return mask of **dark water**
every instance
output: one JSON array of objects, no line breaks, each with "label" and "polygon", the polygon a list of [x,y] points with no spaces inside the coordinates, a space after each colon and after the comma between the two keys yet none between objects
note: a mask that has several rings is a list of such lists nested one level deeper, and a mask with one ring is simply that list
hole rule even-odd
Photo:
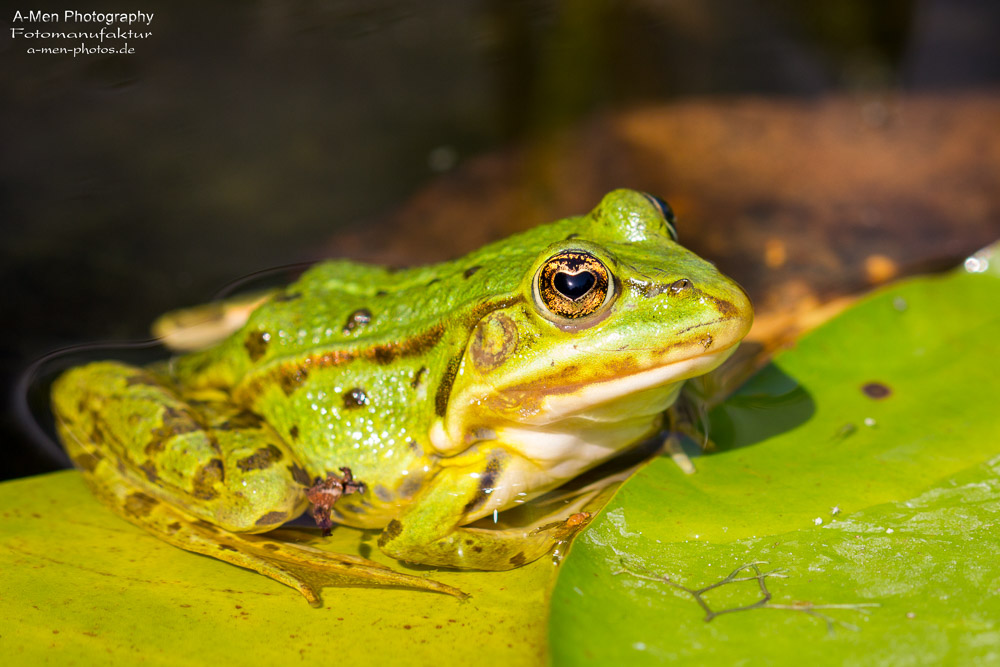
[{"label": "dark water", "polygon": [[[0,378],[11,400],[14,379],[29,362],[51,349],[83,341],[143,339],[152,318],[166,310],[206,300],[231,279],[265,267],[315,259],[321,243],[338,229],[372,223],[438,176],[473,156],[541,138],[604,110],[705,95],[811,96],[854,90],[949,91],[996,86],[1000,81],[1000,5],[988,0],[833,0],[805,3],[788,0],[474,2],[349,0],[340,2],[170,3],[102,3],[101,11],[152,12],[152,23],[130,27],[149,36],[128,41],[135,53],[120,55],[28,54],[27,48],[73,46],[84,40],[11,37],[10,29],[54,31],[97,30],[102,24],[18,22],[14,11],[45,10],[47,6],[6,6],[0,49],[0,248],[3,279]],[[0,479],[56,467],[23,433],[12,410],[5,412]],[[67,3],[49,6],[61,14]]]}]

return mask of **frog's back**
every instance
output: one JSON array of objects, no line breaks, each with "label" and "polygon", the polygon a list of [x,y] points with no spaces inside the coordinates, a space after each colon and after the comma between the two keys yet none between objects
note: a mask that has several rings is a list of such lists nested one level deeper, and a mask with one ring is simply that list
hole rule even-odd
[{"label": "frog's back", "polygon": [[276,361],[302,358],[321,350],[344,359],[367,355],[386,364],[403,354],[424,351],[441,338],[443,330],[465,323],[471,327],[492,301],[515,294],[528,266],[542,248],[573,233],[579,218],[571,218],[535,228],[484,247],[461,258],[436,264],[398,270],[344,260],[333,260],[319,263],[254,311],[241,329],[214,348],[188,356],[176,367],[183,380],[230,387]]},{"label": "frog's back", "polygon": [[235,402],[261,416],[296,449],[310,475],[319,476],[346,465],[391,505],[398,504],[434,464],[427,438],[431,421],[444,413],[449,387],[472,329],[485,314],[521,299],[519,285],[541,249],[573,232],[575,218],[538,227],[455,260],[401,271],[341,260],[320,263],[254,311],[243,328],[212,349],[182,357],[174,366],[178,382],[192,389],[215,388],[227,391]]}]

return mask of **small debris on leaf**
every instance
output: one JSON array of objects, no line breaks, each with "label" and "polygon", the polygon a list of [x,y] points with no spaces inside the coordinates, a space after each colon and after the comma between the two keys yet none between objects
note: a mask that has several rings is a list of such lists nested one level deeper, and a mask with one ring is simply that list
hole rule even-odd
[{"label": "small debris on leaf", "polygon": [[870,398],[877,400],[883,399],[889,396],[892,392],[890,387],[880,382],[869,382],[862,386],[863,393]]}]

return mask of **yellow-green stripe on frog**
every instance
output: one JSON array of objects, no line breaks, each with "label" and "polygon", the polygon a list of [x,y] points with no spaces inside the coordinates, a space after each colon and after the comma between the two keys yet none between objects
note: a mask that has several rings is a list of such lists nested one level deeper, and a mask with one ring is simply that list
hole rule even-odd
[{"label": "yellow-green stripe on frog", "polygon": [[636,191],[618,190],[608,194],[591,214],[561,220],[486,246],[458,260],[400,271],[340,260],[318,264],[287,289],[273,293],[248,314],[241,328],[213,345],[146,369],[104,361],[68,371],[53,387],[53,404],[61,438],[93,491],[122,516],[172,544],[259,571],[298,589],[314,603],[323,584],[360,580],[461,593],[427,579],[399,574],[363,559],[305,549],[259,535],[304,512],[314,483],[345,467],[358,482],[329,509],[339,523],[382,530],[379,548],[396,559],[435,566],[490,570],[509,569],[539,558],[586,523],[586,515],[561,516],[535,529],[489,529],[468,524],[539,496],[639,443],[659,429],[684,380],[715,368],[732,353],[751,325],[752,307],[740,287],[676,242],[671,210],[661,201]]}]

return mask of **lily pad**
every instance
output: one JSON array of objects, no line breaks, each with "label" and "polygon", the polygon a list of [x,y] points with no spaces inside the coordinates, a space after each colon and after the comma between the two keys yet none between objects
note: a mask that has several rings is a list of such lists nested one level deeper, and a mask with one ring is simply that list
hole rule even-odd
[{"label": "lily pad", "polygon": [[709,416],[717,451],[696,460],[697,474],[685,476],[669,458],[658,458],[627,482],[576,545],[564,566],[552,600],[550,643],[554,664],[644,664],[677,659],[701,663],[1000,664],[1000,421],[995,417],[1000,398],[997,334],[1000,328],[1000,281],[996,274],[959,272],[940,277],[909,280],[871,295],[782,354]]},{"label": "lily pad", "polygon": [[[74,664],[151,661],[173,664],[226,664],[236,660],[259,664],[295,663],[370,665],[415,664],[460,664],[473,659],[483,665],[542,664],[546,654],[545,614],[556,567],[546,558],[509,572],[485,573],[409,570],[410,574],[430,577],[460,588],[472,596],[464,602],[447,595],[404,589],[368,588],[325,588],[322,609],[313,609],[296,591],[256,573],[171,547],[114,515],[95,500],[74,470],[0,484],[0,652],[4,664],[39,664],[58,655]],[[312,546],[364,556],[403,571],[399,563],[383,557],[374,544],[377,533],[337,527],[332,536]],[[300,531],[308,537],[317,531]]]}]

